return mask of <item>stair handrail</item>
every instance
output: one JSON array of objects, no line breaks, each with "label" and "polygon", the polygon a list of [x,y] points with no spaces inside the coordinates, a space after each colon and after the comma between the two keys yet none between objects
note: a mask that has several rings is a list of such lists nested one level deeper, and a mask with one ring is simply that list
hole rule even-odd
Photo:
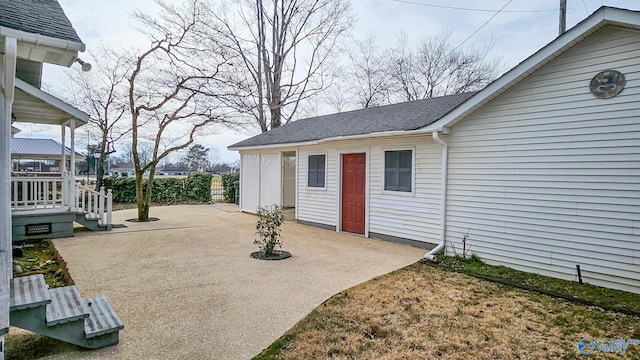
[{"label": "stair handrail", "polygon": [[99,192],[92,189],[79,183],[76,183],[75,209],[82,212],[90,219],[98,219],[98,225],[110,227],[112,224],[112,201],[113,197],[112,190],[108,189],[105,193],[104,187],[101,187]]}]

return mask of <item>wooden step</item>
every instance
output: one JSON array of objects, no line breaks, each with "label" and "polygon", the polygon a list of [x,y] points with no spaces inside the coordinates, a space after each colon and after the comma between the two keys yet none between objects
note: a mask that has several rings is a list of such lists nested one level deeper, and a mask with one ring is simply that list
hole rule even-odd
[{"label": "wooden step", "polygon": [[81,296],[76,286],[67,286],[49,290],[52,302],[46,306],[46,316],[47,326],[53,326],[69,322],[83,319],[90,316],[85,304],[85,300]]},{"label": "wooden step", "polygon": [[49,289],[45,282],[44,278],[42,274],[13,278],[10,281],[10,310],[13,311],[39,307],[51,303],[51,298],[49,293]]},{"label": "wooden step", "polygon": [[107,300],[106,297],[102,295],[86,300],[87,308],[91,316],[85,319],[85,334],[87,339],[88,339],[118,331],[123,329],[124,325]]}]

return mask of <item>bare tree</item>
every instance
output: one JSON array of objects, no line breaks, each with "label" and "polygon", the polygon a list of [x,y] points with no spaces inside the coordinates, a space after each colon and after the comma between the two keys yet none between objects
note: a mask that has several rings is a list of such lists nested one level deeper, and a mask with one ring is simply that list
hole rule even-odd
[{"label": "bare tree", "polygon": [[211,167],[213,167],[222,163],[222,159],[220,151],[217,148],[213,147],[209,148],[208,159],[208,161]]},{"label": "bare tree", "polygon": [[287,123],[293,119],[302,102],[326,89],[332,79],[333,63],[340,38],[354,25],[348,0],[253,0],[239,1],[235,12],[227,7],[211,9],[210,14],[216,27],[212,28],[212,35],[225,37],[226,50],[237,56],[242,71],[235,78],[237,96],[226,97],[227,105],[239,112],[251,117],[263,132]]},{"label": "bare tree", "polygon": [[[207,41],[202,30],[203,22],[202,16],[204,8],[200,0],[190,0],[180,6],[174,6],[167,3],[157,2],[162,8],[158,20],[137,11],[133,16],[140,21],[141,28],[151,40],[150,47],[134,56],[133,66],[128,83],[128,98],[132,129],[132,152],[135,171],[136,193],[139,221],[148,221],[153,181],[157,164],[171,153],[185,148],[192,144],[195,136],[200,134],[214,124],[220,124],[226,121],[220,112],[213,89],[223,85],[217,83],[223,72],[230,71],[225,51],[219,48],[215,41]],[[153,145],[152,156],[148,163],[144,164],[139,147],[140,143],[145,140],[150,141]],[[162,148],[162,138],[172,137],[173,144]],[[148,173],[148,183],[143,187],[143,176]]]},{"label": "bare tree", "polygon": [[352,84],[349,83],[347,74],[343,77],[347,80],[340,80],[336,81],[324,92],[320,95],[322,103],[328,106],[334,111],[338,113],[349,110],[354,106],[356,96],[352,94],[353,88]]},{"label": "bare tree", "polygon": [[124,120],[127,108],[125,97],[126,91],[127,59],[123,56],[104,44],[100,44],[95,52],[90,54],[95,59],[92,71],[88,72],[83,72],[76,69],[66,69],[64,81],[66,90],[65,97],[75,106],[89,114],[89,130],[98,143],[97,151],[100,155],[97,161],[97,180],[96,189],[100,189],[104,175],[105,162],[108,155],[115,152],[114,143],[130,132],[130,125]]},{"label": "bare tree", "polygon": [[355,45],[355,49],[349,52],[350,66],[349,78],[358,104],[361,108],[367,108],[389,103],[391,75],[388,63],[389,53],[380,51],[374,38],[370,36],[363,41],[354,40]]},{"label": "bare tree", "polygon": [[407,34],[403,32],[397,36],[397,46],[390,51],[389,64],[388,63],[393,90],[395,96],[402,101],[411,101],[419,99],[417,96],[424,93],[424,89],[420,82],[416,79],[415,64],[415,56],[410,46]]},{"label": "bare tree", "polygon": [[464,49],[453,46],[450,40],[452,30],[444,30],[440,34],[422,39],[419,43],[415,51],[409,50],[407,37],[401,35],[398,47],[392,51],[391,66],[397,96],[403,101],[408,101],[477,90],[481,89],[496,78],[501,70],[501,60],[487,58],[492,46],[490,45],[483,48],[472,48]]}]

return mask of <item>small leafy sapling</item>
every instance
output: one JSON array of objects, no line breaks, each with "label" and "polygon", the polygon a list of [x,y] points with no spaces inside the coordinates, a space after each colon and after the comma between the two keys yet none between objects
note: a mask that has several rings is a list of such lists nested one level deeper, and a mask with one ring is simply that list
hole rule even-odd
[{"label": "small leafy sapling", "polygon": [[254,240],[254,244],[258,245],[259,249],[260,257],[264,258],[273,256],[275,247],[282,248],[281,227],[284,219],[282,207],[278,205],[272,205],[270,208],[258,207],[257,214],[259,218],[256,225],[256,234],[258,237]]}]

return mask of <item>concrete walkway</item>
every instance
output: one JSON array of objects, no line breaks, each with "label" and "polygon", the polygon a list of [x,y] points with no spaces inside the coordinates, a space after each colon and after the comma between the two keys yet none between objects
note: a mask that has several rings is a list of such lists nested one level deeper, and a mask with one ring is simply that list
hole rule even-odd
[{"label": "concrete walkway", "polygon": [[68,264],[71,274],[83,297],[105,294],[125,324],[125,328],[120,334],[120,345],[105,349],[61,354],[54,359],[248,359],[256,355],[321,303],[336,293],[372,278],[420,260],[425,251],[417,248],[349,235],[286,222],[283,227],[284,249],[292,252],[293,258],[281,261],[261,261],[250,258],[249,253],[258,249],[253,243],[256,216],[237,212],[236,205],[216,205],[153,207],[150,216],[161,218],[159,222],[133,223],[124,221],[137,215],[134,209],[114,212],[114,223],[126,224],[126,228],[100,233],[82,232],[71,238],[54,240],[55,245]]}]

